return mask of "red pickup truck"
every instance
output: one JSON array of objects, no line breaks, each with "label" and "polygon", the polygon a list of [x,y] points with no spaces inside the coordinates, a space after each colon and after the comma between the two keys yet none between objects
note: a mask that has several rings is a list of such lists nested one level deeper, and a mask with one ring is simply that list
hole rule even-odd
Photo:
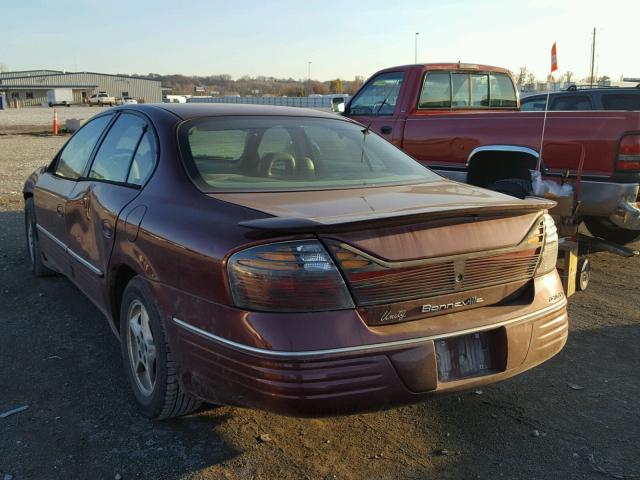
[{"label": "red pickup truck", "polygon": [[[343,108],[344,114],[366,125],[442,175],[453,179],[523,197],[531,193],[530,169],[536,169],[540,154],[544,112],[521,112],[518,93],[509,70],[496,67],[456,63],[409,65],[385,69],[372,76]],[[622,244],[631,242],[640,236],[640,207],[638,200],[640,177],[640,111],[552,111],[547,116],[541,163],[544,178],[564,178],[573,183],[578,175],[580,160],[584,154],[579,212],[587,227],[595,235]]]}]

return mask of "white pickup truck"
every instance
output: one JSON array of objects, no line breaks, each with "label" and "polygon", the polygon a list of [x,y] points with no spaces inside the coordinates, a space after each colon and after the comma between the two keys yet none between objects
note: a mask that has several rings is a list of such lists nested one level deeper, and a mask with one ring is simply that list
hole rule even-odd
[{"label": "white pickup truck", "polygon": [[100,92],[89,97],[89,105],[92,106],[96,105],[101,106],[107,105],[112,106],[116,104],[116,100],[115,97],[111,96],[104,92]]}]

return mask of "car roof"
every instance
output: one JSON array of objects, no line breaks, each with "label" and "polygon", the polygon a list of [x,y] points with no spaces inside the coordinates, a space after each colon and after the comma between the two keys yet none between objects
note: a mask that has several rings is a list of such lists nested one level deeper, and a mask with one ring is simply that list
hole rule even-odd
[{"label": "car roof", "polygon": [[[175,103],[163,103],[161,104],[146,104],[146,105],[165,110],[184,120],[192,118],[214,116],[284,116],[307,117],[317,117],[330,119],[349,120],[333,113],[325,112],[318,110],[296,107],[275,106],[267,105],[234,104],[214,103],[187,103],[183,104]],[[138,108],[144,108],[143,105]]]},{"label": "car roof", "polygon": [[[624,94],[640,94],[640,88],[636,87],[603,87],[599,88],[585,88],[554,91],[550,92],[550,96],[565,95],[596,94],[600,93],[607,94],[613,93]],[[521,98],[521,101],[533,100],[546,97],[547,93],[538,93],[536,94],[527,96]]]}]

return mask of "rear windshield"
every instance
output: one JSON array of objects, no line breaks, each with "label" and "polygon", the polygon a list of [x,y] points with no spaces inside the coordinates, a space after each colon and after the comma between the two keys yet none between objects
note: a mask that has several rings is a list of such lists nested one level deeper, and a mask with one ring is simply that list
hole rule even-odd
[{"label": "rear windshield", "polygon": [[178,132],[180,147],[187,171],[198,187],[204,191],[260,191],[307,190],[418,183],[428,182],[441,178],[374,133],[357,124],[341,120],[302,117],[262,116],[258,117],[213,117],[190,120],[181,125]]},{"label": "rear windshield", "polygon": [[440,108],[515,108],[517,104],[517,98],[511,77],[502,73],[431,71],[425,75],[418,103],[418,109]]}]

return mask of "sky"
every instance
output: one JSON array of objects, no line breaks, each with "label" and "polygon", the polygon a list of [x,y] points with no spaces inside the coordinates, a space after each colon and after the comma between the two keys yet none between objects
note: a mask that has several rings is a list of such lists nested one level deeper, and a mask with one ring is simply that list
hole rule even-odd
[{"label": "sky", "polygon": [[382,68],[414,62],[415,33],[418,32],[418,59],[420,63],[458,61],[502,66],[517,72],[523,65],[543,80],[549,72],[551,44],[557,41],[559,73],[571,70],[578,79],[589,75],[592,29],[597,28],[596,48],[598,74],[617,80],[621,75],[640,78],[640,59],[637,34],[640,15],[640,0],[603,1],[599,0],[438,0],[369,0],[365,2],[334,1],[312,2],[282,0],[270,1],[113,0],[106,2],[76,0],[20,1],[0,0],[0,63],[10,70],[48,69],[113,73],[177,73],[190,75],[231,74],[234,78],[259,75],[300,79],[307,78],[310,61],[311,78],[323,81],[338,78],[351,79],[358,75],[367,77]]}]

